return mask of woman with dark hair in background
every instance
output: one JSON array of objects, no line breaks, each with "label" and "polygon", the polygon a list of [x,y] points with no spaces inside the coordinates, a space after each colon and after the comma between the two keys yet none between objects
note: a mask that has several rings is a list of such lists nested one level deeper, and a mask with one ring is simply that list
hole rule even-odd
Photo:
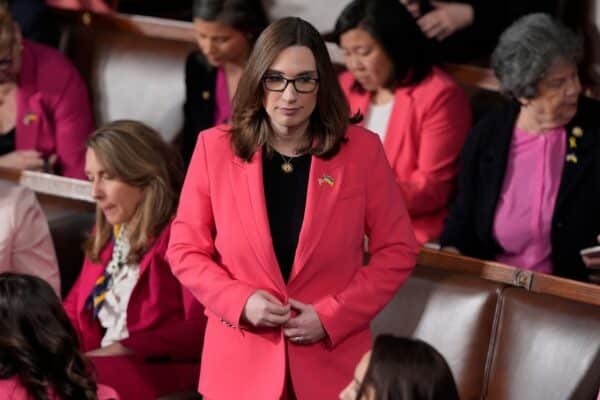
[{"label": "woman with dark hair in background", "polygon": [[[351,124],[349,107],[340,88],[324,42],[314,27],[299,18],[285,18],[270,25],[260,36],[245,68],[234,102],[232,126],[222,125],[201,133],[185,181],[168,251],[174,273],[206,307],[208,318],[200,379],[200,391],[208,400],[334,399],[350,376],[354,365],[371,344],[369,323],[405,281],[414,266],[417,248],[404,202],[384,154],[380,140],[374,134]],[[369,238],[370,262],[363,266],[363,243],[366,234]]]},{"label": "woman with dark hair in background", "polygon": [[406,9],[396,0],[354,0],[346,7],[336,22],[335,33],[343,50],[348,71],[340,75],[340,82],[353,112],[361,112],[365,117],[362,125],[380,135],[387,156],[405,199],[417,239],[421,243],[437,239],[442,231],[444,219],[448,212],[448,204],[455,186],[455,178],[458,166],[458,156],[471,123],[471,110],[466,95],[443,71],[435,66],[429,43]]},{"label": "woman with dark hair in background", "polygon": [[198,360],[201,349],[205,323],[202,307],[173,275],[165,255],[170,233],[170,225],[177,206],[184,171],[179,156],[154,130],[136,121],[115,121],[98,129],[87,142],[86,173],[91,183],[92,195],[96,202],[96,222],[94,230],[86,243],[86,258],[78,279],[64,302],[64,306],[82,340],[82,347],[92,359],[98,374],[98,381],[116,388],[124,399],[152,399],[174,392],[193,389],[197,386]]},{"label": "woman with dark hair in background", "polygon": [[390,335],[380,335],[376,339],[371,351],[366,353],[356,367],[353,379],[338,397],[342,400],[458,400],[459,396],[452,373],[445,359],[437,350],[427,343],[417,339],[395,337]]},{"label": "woman with dark hair in background", "polygon": [[193,6],[194,28],[200,51],[193,52],[187,57],[185,74],[186,98],[184,109],[184,124],[182,146],[182,154],[186,165],[189,163],[199,131],[227,122],[231,119],[231,100],[236,90],[241,75],[253,45],[260,33],[268,23],[265,11],[260,0],[195,0]]},{"label": "woman with dark hair in background", "polygon": [[526,16],[518,20],[503,33],[492,57],[492,65],[504,92],[512,99],[505,108],[491,112],[473,128],[463,149],[456,197],[440,240],[443,249],[478,258],[496,260],[516,267],[578,280],[588,281],[588,272],[580,255],[582,249],[595,245],[600,228],[600,145],[599,103],[582,96],[577,64],[582,54],[581,41],[576,35],[548,15],[539,13]]},{"label": "woman with dark hair in background", "polygon": [[88,363],[79,350],[79,342],[78,337],[62,307],[59,298],[47,282],[34,276],[9,273],[1,273],[0,278],[0,398],[7,400],[68,400],[72,399],[91,400],[118,400],[119,396],[111,388],[101,385],[97,386],[92,377]]}]

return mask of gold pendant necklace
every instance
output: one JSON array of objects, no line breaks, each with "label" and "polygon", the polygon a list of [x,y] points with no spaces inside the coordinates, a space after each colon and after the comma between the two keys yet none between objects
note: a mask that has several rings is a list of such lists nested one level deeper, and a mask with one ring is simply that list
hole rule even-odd
[{"label": "gold pendant necklace", "polygon": [[284,173],[289,174],[293,172],[294,168],[292,162],[292,160],[296,157],[290,157],[287,159],[281,154],[280,153],[281,159],[282,157],[283,163],[281,164],[281,168]]}]

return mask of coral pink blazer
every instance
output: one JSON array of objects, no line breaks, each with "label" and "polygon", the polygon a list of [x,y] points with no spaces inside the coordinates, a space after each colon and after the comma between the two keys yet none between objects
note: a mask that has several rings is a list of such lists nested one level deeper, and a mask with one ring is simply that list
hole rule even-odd
[{"label": "coral pink blazer", "polygon": [[[188,363],[190,368],[197,374],[197,365],[201,350],[206,318],[203,314],[203,308],[187,289],[183,288],[179,282],[173,275],[165,258],[170,229],[166,227],[140,261],[140,275],[131,295],[127,310],[127,326],[130,337],[120,342],[125,346],[133,350],[139,360],[164,360],[163,381],[157,380],[146,382],[149,386],[155,385],[155,393],[165,394],[163,388],[178,380],[177,374],[181,374],[181,368],[177,363]],[[99,348],[104,331],[97,320],[93,319],[90,311],[85,306],[86,300],[97,280],[102,274],[112,255],[112,243],[103,250],[100,263],[93,263],[86,259],[79,277],[63,304],[70,319],[80,336],[83,352]],[[119,382],[102,381],[102,376],[116,376],[102,371],[98,371],[100,381],[114,387],[125,398],[129,398]],[[97,369],[99,365],[109,367],[104,363],[95,363]],[[113,365],[129,365],[126,361]],[[197,376],[190,384],[195,387]],[[191,389],[187,387],[176,390]],[[124,371],[121,376],[127,376]]]},{"label": "coral pink blazer", "polygon": [[[394,102],[384,141],[385,153],[394,171],[402,192],[414,227],[417,240],[421,244],[439,237],[443,228],[443,223],[448,213],[449,202],[453,193],[458,167],[458,157],[471,124],[471,108],[467,97],[460,87],[443,71],[435,67],[432,73],[419,84],[408,87],[402,87],[396,90]],[[371,98],[370,93],[352,90],[355,79],[349,71],[340,75],[340,83],[347,97],[353,113],[360,111],[363,115],[367,113]]]},{"label": "coral pink blazer", "polygon": [[17,93],[16,150],[36,150],[47,156],[54,154],[58,155],[57,166],[63,176],[84,179],[85,141],[94,129],[92,114],[86,87],[75,67],[59,52],[46,46],[23,40],[22,64],[20,72]]},{"label": "coral pink blazer", "polygon": [[[405,206],[377,136],[359,127],[348,127],[347,141],[336,156],[329,160],[313,157],[308,181],[306,209],[289,281],[284,283],[272,245],[264,193],[261,150],[254,155],[251,162],[245,162],[234,155],[226,125],[201,132],[186,178],[176,219],[173,224],[168,256],[175,274],[205,306],[208,318],[199,389],[210,400],[279,399],[283,392],[287,365],[298,400],[337,398],[340,390],[352,379],[354,367],[362,355],[371,345],[369,322],[392,297],[409,275],[415,263],[417,247]],[[290,297],[314,306],[328,335],[328,339],[313,345],[296,345],[285,340],[281,329],[256,329],[239,324],[247,298],[258,289],[266,290],[286,304]],[[364,234],[369,236],[371,259],[367,266],[362,266]]]}]

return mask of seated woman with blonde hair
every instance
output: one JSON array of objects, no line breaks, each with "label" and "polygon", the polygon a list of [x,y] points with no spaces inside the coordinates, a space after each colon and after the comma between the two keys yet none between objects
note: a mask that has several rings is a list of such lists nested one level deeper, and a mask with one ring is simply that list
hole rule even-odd
[{"label": "seated woman with blonde hair", "polygon": [[86,245],[86,259],[79,277],[63,305],[82,339],[82,347],[92,358],[100,381],[115,387],[125,399],[152,399],[165,394],[196,388],[199,361],[205,322],[202,307],[173,275],[165,255],[170,232],[171,220],[175,212],[183,176],[181,158],[150,128],[135,121],[119,121],[108,124],[96,131],[87,142],[86,173],[92,185],[92,194],[97,203],[96,226]]},{"label": "seated woman with blonde hair", "polygon": [[9,273],[1,273],[0,278],[0,398],[11,400],[65,400],[70,399],[93,400],[118,400],[119,396],[112,388],[102,385],[96,385],[92,376],[88,360],[80,353],[78,337],[62,307],[59,298],[47,282],[34,276]]}]

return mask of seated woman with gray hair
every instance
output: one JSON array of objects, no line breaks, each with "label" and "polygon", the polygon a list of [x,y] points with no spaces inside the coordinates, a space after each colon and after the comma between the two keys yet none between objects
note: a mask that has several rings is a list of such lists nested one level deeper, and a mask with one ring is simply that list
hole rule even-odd
[{"label": "seated woman with gray hair", "polygon": [[577,36],[546,14],[531,14],[518,20],[503,33],[492,57],[492,65],[504,91],[513,101],[505,108],[493,112],[484,118],[472,129],[462,152],[457,194],[440,241],[443,249],[479,258],[496,260],[517,267],[583,281],[589,280],[580,249],[595,245],[600,228],[600,129],[598,103],[582,97],[577,65],[582,53],[581,42]]}]

